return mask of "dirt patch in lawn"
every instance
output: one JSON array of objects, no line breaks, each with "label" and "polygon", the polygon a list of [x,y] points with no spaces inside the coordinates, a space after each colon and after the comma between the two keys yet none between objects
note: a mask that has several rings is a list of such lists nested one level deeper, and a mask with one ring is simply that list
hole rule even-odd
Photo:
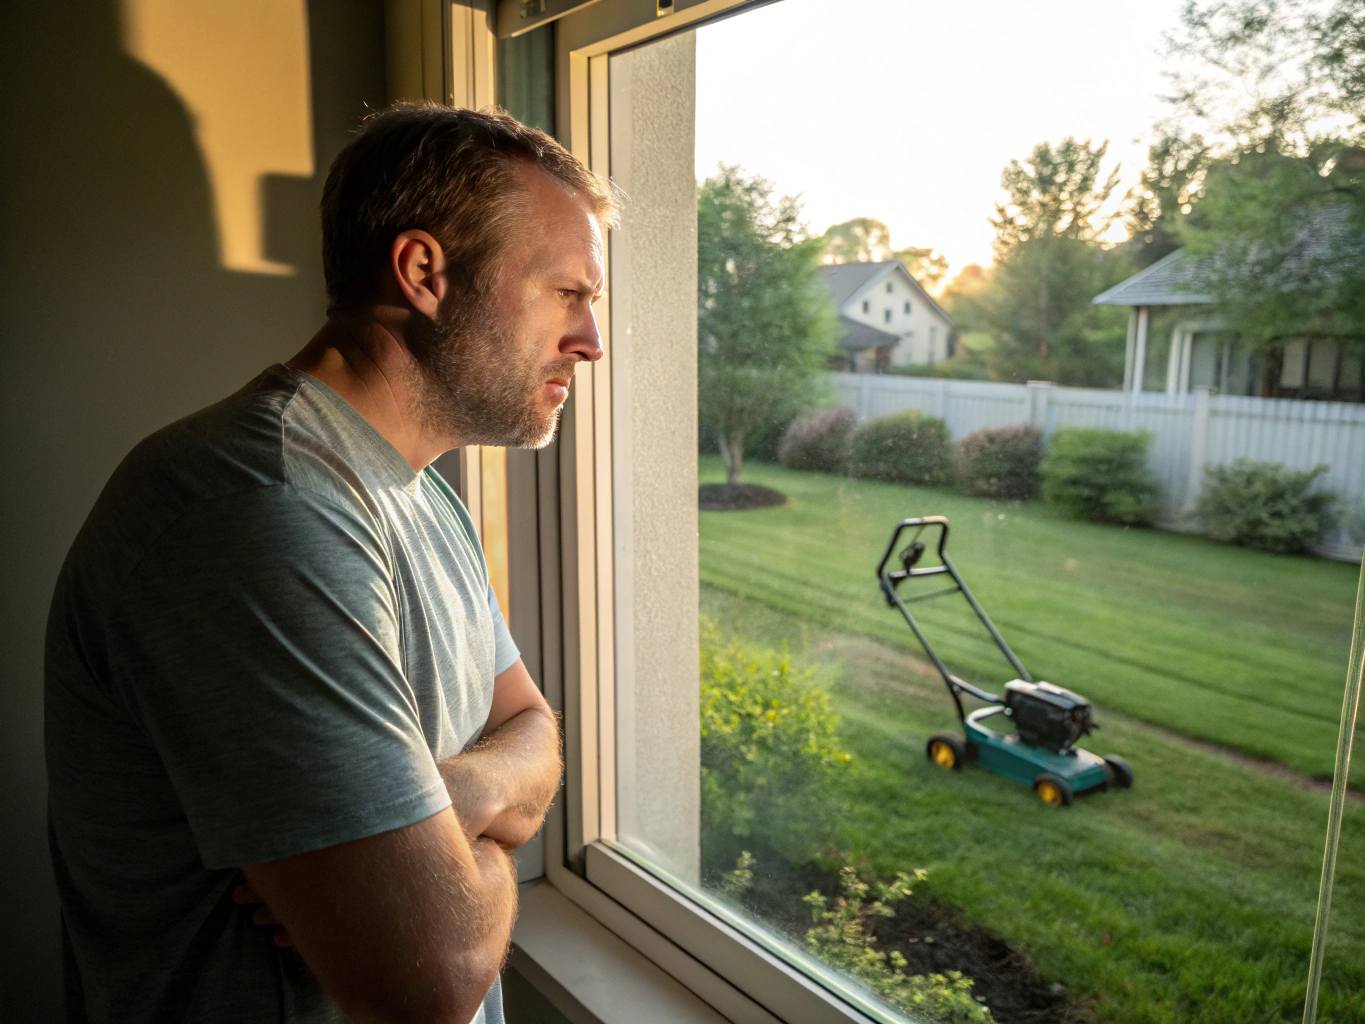
[{"label": "dirt patch in lawn", "polygon": [[704,484],[699,487],[699,509],[707,511],[736,511],[772,507],[786,504],[789,498],[781,492],[758,484]]},{"label": "dirt patch in lawn", "polygon": [[[973,994],[983,998],[998,1024],[1082,1024],[1091,1019],[1084,1004],[1070,999],[1064,986],[1046,980],[1023,953],[972,923],[956,908],[919,891],[894,906],[895,917],[876,920],[875,932],[880,950],[897,950],[906,958],[908,974],[930,974],[956,970],[974,981]],[[794,866],[772,852],[755,851],[753,884],[742,900],[746,910],[800,946],[811,923],[810,908],[801,899],[816,889],[830,898],[839,892],[837,877],[812,865]]]}]

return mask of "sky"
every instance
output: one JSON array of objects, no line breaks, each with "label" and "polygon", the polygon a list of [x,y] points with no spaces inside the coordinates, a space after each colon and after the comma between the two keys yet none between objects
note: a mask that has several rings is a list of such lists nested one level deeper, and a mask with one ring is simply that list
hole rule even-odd
[{"label": "sky", "polygon": [[948,257],[951,276],[968,263],[990,263],[993,232],[988,222],[1000,192],[1000,172],[1012,158],[1025,158],[1036,143],[1068,136],[1110,142],[1107,167],[1122,162],[1122,192],[1138,179],[1153,121],[1163,115],[1162,34],[1175,26],[1181,0],[967,0],[953,4],[918,0],[783,0],[698,30],[696,171],[700,179],[713,172],[718,162],[736,163],[775,182],[779,193],[801,193],[812,231],[858,216],[874,217],[890,226],[893,247],[932,247]]}]

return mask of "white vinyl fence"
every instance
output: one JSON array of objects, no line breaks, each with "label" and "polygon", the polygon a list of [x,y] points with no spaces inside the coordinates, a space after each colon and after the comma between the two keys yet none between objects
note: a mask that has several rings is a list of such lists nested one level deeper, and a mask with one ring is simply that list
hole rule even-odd
[{"label": "white vinyl fence", "polygon": [[[1335,492],[1348,512],[1365,507],[1365,404],[1212,395],[1204,388],[1188,394],[1068,388],[1034,381],[1026,385],[870,374],[833,373],[839,403],[853,408],[860,421],[912,408],[943,418],[955,440],[985,426],[1034,423],[1048,436],[1061,427],[1090,426],[1121,430],[1144,430],[1153,435],[1148,461],[1162,488],[1162,524],[1175,525],[1180,512],[1197,498],[1204,479],[1203,466],[1230,463],[1238,458],[1281,463],[1292,469],[1310,469],[1321,463],[1329,467],[1319,484]],[[1335,532],[1321,553],[1359,561],[1360,548],[1343,529]]]}]

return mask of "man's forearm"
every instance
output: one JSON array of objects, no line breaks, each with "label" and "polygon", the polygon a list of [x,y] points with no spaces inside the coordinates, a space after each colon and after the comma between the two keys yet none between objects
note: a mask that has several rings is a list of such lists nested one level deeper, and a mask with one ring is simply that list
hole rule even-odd
[{"label": "man's forearm", "polygon": [[334,1001],[356,1024],[393,1024],[417,1022],[463,1023],[471,1018],[498,973],[506,953],[516,910],[516,874],[507,854],[490,838],[466,841],[450,809],[405,828],[243,869],[246,879],[289,933],[294,945]]},{"label": "man's forearm", "polygon": [[456,812],[468,836],[484,835],[509,849],[521,846],[538,831],[558,786],[561,769],[559,730],[553,714],[544,708],[529,708],[513,717],[483,738],[474,749],[438,764]]}]

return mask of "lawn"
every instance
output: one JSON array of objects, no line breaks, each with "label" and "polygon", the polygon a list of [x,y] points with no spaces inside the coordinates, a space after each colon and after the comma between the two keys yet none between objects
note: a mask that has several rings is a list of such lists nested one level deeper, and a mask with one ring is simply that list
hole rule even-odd
[{"label": "lawn", "polygon": [[[789,493],[792,503],[772,510],[701,515],[702,611],[755,646],[789,645],[831,691],[858,768],[848,782],[836,844],[880,873],[928,867],[927,889],[1019,948],[1101,1022],[1246,1022],[1299,1020],[1320,865],[1327,796],[1275,772],[1183,738],[1190,735],[1322,777],[1329,774],[1348,645],[1356,566],[1251,553],[1172,534],[1084,525],[1055,519],[1042,507],[987,503],[940,491],[847,480],[753,464],[745,477]],[[954,522],[949,551],[992,616],[1035,675],[1074,688],[1094,699],[1103,728],[1092,747],[1125,754],[1138,774],[1135,789],[1086,798],[1063,812],[1042,807],[1024,788],[978,769],[946,774],[923,759],[923,737],[954,722],[948,697],[914,652],[913,637],[877,594],[873,570],[894,521],[905,515],[938,513]],[[1321,1021],[1365,1023],[1365,801],[1350,801],[1329,946]],[[924,608],[929,633],[958,672],[994,685],[1005,678],[961,611],[933,601]],[[719,478],[719,463],[703,459],[703,481]]]}]

